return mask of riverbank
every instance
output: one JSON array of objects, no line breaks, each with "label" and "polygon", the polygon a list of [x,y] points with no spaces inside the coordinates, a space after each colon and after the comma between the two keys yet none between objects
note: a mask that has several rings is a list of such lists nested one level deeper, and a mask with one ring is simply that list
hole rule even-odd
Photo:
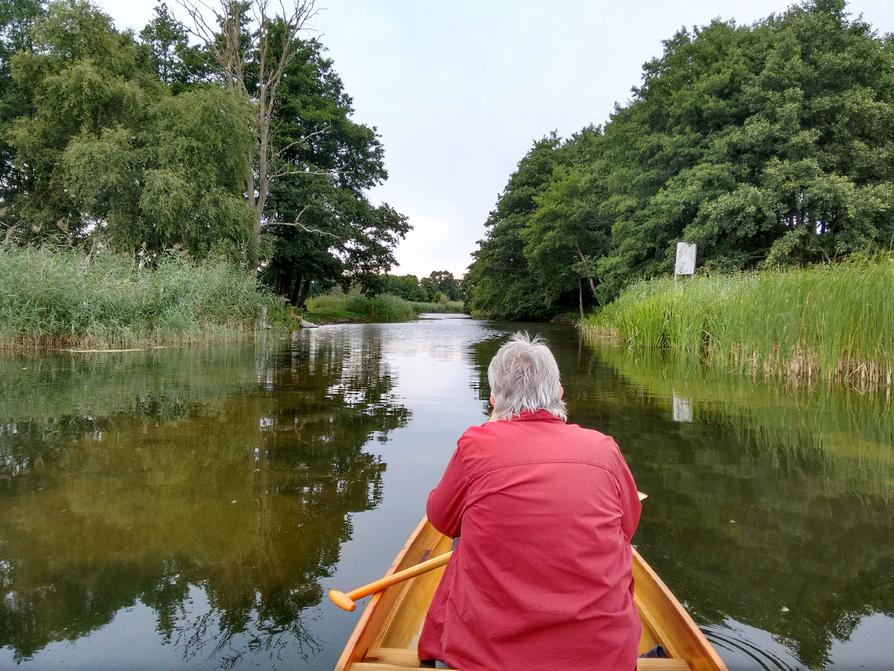
[{"label": "riverbank", "polygon": [[289,318],[285,303],[240,269],[222,260],[191,261],[182,255],[168,254],[151,266],[131,257],[104,252],[90,255],[75,250],[42,248],[7,248],[0,248],[0,348],[13,349],[50,347],[113,348],[206,342],[235,337],[253,330],[259,313],[266,308],[268,322],[286,322]]},{"label": "riverbank", "polygon": [[169,253],[152,265],[131,257],[105,252],[89,255],[70,249],[0,247],[0,350],[43,349],[113,350],[233,340],[250,334],[257,328],[259,314],[265,314],[264,326],[296,328],[301,317],[315,324],[410,321],[423,312],[463,312],[462,302],[412,302],[387,294],[369,297],[358,294],[317,296],[308,300],[308,309],[300,315],[281,298],[237,266],[220,259],[194,261],[181,254]]},{"label": "riverbank", "polygon": [[666,350],[757,377],[786,379],[794,383],[833,382],[861,388],[891,387],[894,347],[894,259],[888,258],[870,262],[854,262],[798,269],[697,277],[676,283],[671,278],[641,282],[627,289],[613,302],[580,323],[589,334],[618,340],[632,348]]},{"label": "riverbank", "polygon": [[360,322],[395,322],[412,320],[422,313],[463,313],[463,302],[453,301],[444,303],[408,301],[393,295],[385,294],[369,297],[356,293],[348,294],[329,294],[317,296],[308,299],[304,318],[315,324],[355,323]]}]

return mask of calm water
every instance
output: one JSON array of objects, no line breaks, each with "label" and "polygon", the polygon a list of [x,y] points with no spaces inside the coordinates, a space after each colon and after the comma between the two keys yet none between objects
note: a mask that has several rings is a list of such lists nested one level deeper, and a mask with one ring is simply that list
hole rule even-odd
[{"label": "calm water", "polygon": [[[380,575],[423,513],[425,495],[437,480],[462,429],[485,419],[483,370],[511,326],[449,316],[404,324],[329,327],[234,347],[0,360],[0,669],[226,668],[331,669],[356,619],[323,601],[329,587],[351,588]],[[635,544],[706,630],[732,669],[894,669],[894,417],[890,398],[809,390],[796,393],[638,357],[583,341],[572,327],[534,325],[549,338],[562,370],[572,421],[615,435],[642,489],[650,494]]]}]

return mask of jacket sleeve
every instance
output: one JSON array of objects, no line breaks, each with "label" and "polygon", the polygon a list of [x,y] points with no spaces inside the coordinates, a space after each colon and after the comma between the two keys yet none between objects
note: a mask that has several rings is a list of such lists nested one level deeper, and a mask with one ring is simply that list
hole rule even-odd
[{"label": "jacket sleeve", "polygon": [[621,524],[623,532],[629,541],[633,538],[641,515],[642,505],[639,499],[637,487],[631,472],[619,448],[615,445],[617,450],[619,491],[622,513]]},{"label": "jacket sleeve", "polygon": [[447,536],[455,538],[461,534],[462,515],[465,507],[467,488],[467,479],[459,446],[455,451],[438,485],[430,493],[428,497],[426,511],[429,520],[436,529]]}]

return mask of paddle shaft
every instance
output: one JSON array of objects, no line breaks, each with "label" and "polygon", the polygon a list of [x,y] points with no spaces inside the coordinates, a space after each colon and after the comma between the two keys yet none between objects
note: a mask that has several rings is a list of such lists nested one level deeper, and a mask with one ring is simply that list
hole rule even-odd
[{"label": "paddle shaft", "polygon": [[394,573],[345,593],[335,590],[329,592],[330,599],[341,608],[352,611],[356,608],[354,601],[383,590],[393,585],[415,577],[447,564],[453,552],[447,552],[403,570]]}]

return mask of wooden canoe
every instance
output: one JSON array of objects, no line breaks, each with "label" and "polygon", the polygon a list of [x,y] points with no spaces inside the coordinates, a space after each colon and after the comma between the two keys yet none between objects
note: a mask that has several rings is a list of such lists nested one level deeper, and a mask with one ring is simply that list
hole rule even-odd
[{"label": "wooden canoe", "polygon": [[[360,618],[336,666],[336,671],[404,671],[408,668],[420,668],[416,648],[423,622],[433,595],[444,571],[442,567],[393,586],[372,596]],[[638,553],[634,551],[633,571],[635,584],[634,598],[642,621],[641,653],[661,643],[671,658],[665,659],[640,659],[637,671],[727,671],[727,667],[679,602]],[[451,549],[451,540],[438,532],[424,518],[397,556],[386,575],[405,569]]]}]

